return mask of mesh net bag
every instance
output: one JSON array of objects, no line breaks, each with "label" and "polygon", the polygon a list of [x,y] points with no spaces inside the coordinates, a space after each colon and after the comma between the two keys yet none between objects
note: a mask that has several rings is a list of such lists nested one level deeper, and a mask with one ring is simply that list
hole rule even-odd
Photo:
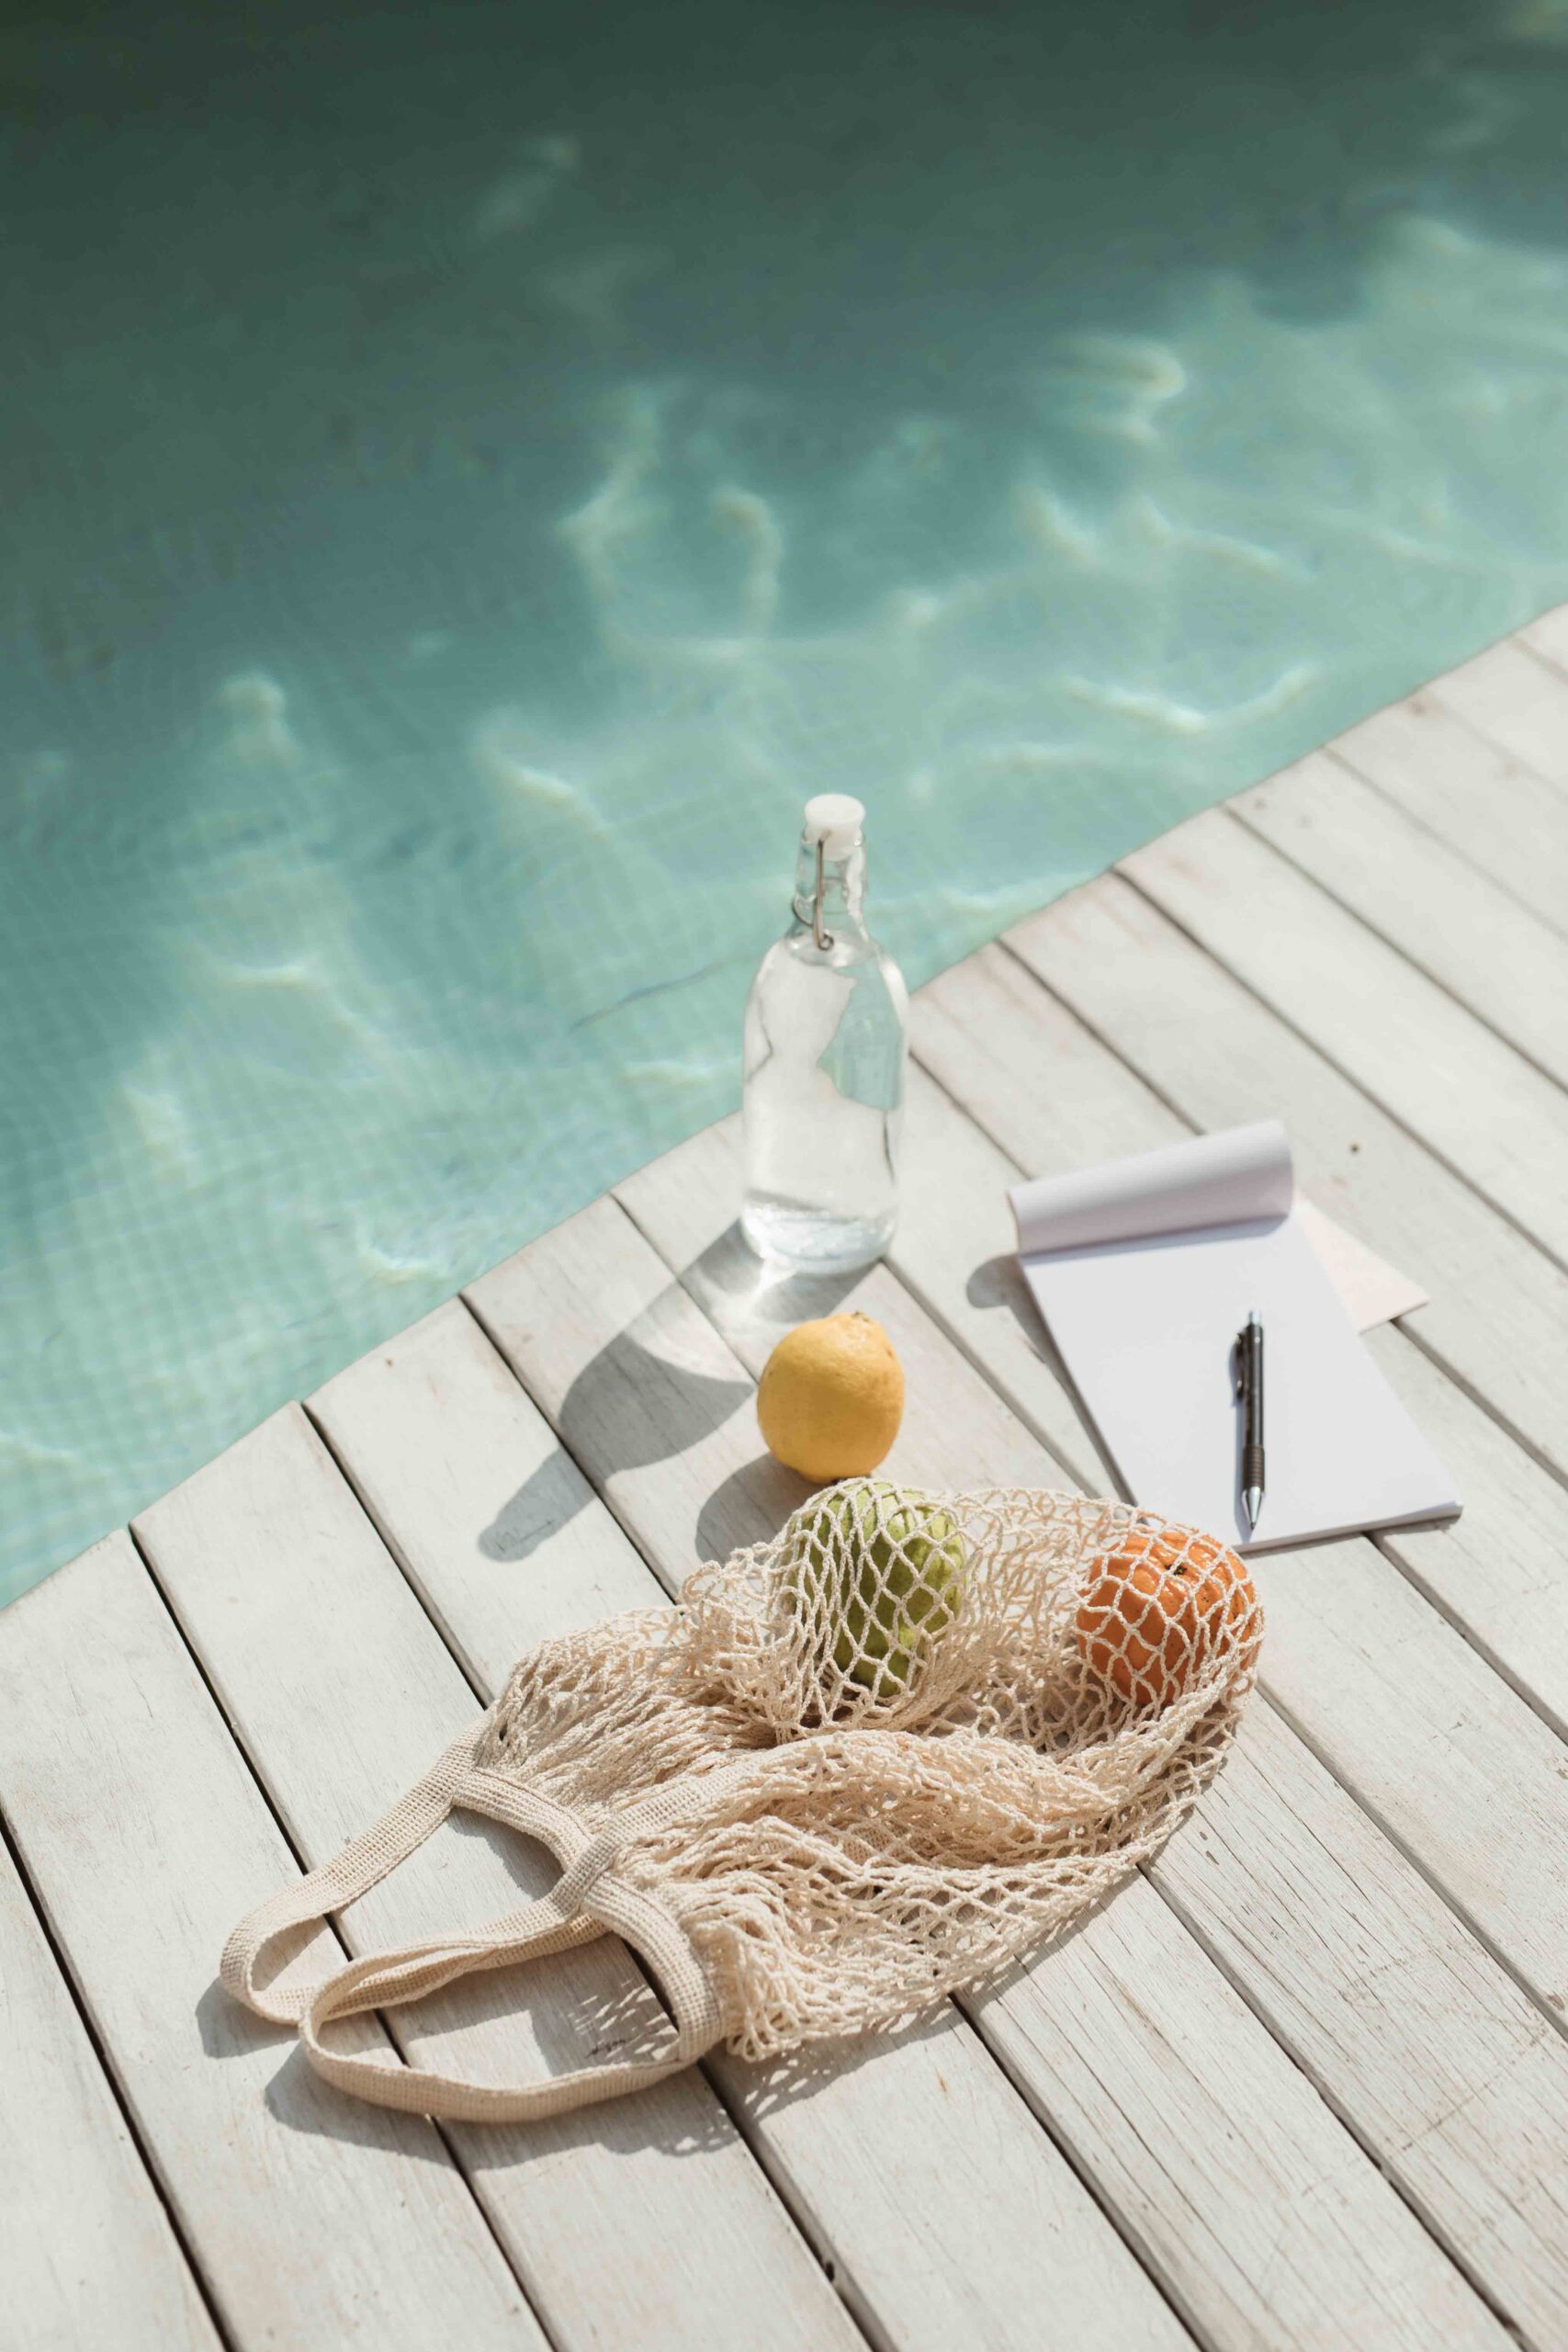
[{"label": "mesh net bag", "polygon": [[[675,1609],[629,1612],[537,1647],[516,1665],[500,1699],[380,1823],[241,1924],[223,1956],[223,1982],[262,2015],[296,2019],[311,2065],[344,2088],[389,2107],[480,2120],[546,2115],[633,2088],[686,2064],[718,2040],[750,2060],[907,2020],[1043,1943],[1160,1847],[1223,1760],[1253,1676],[1262,1619],[1245,1566],[1218,1542],[1119,1503],[1050,1492],[998,1491],[936,1497],[861,1480],[814,1497],[773,1539],[693,1574]],[[463,1974],[565,1949],[609,1929],[619,1932],[647,1962],[672,2018],[667,2041],[651,2053],[515,2086],[475,2082],[345,2048],[327,2035],[334,2019],[420,1998]],[[288,1992],[259,1981],[263,1951],[281,1931],[351,1903],[458,1805],[541,1838],[562,1864],[548,1894],[485,1927],[355,1961],[317,1987]]]}]

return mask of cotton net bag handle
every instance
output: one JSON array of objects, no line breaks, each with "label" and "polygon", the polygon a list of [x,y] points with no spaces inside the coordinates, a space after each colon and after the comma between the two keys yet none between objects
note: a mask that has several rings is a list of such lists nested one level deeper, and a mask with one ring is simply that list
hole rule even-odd
[{"label": "cotton net bag handle", "polygon": [[[493,1708],[374,1825],[331,1860],[248,1914],[232,1933],[222,1957],[220,1978],[231,1996],[271,2021],[295,2023],[311,2069],[340,2089],[381,2107],[458,2120],[509,2122],[547,2118],[640,2088],[690,2065],[718,2040],[723,2025],[708,1980],[679,1928],[660,1906],[615,1877],[608,1867],[628,1838],[675,1822],[691,1805],[690,1792],[672,1788],[626,1815],[612,1828],[590,1838],[569,1811],[479,1766],[475,1753],[494,1713]],[[615,1931],[653,1966],[674,2020],[674,2032],[658,2055],[575,2069],[533,2084],[497,2085],[329,2045],[323,2030],[345,2018],[422,2000],[464,1976],[565,1951],[609,1930]],[[281,1935],[338,1912],[370,1890],[434,1834],[457,1806],[487,1815],[548,1844],[563,1864],[562,1875],[541,1897],[478,1928],[362,1957],[315,1984],[261,1983],[263,1957]]]}]

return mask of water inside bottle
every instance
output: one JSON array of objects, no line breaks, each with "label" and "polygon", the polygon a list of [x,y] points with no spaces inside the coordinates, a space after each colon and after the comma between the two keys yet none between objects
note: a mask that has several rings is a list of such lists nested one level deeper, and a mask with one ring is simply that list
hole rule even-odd
[{"label": "water inside bottle", "polygon": [[746,1186],[741,1222],[749,1246],[765,1260],[796,1271],[843,1272],[875,1261],[891,1241],[897,1216],[897,1163],[906,1061],[907,997],[898,969],[864,928],[864,842],[855,831],[811,830],[811,811],[829,807],[859,812],[858,803],[824,800],[809,804],[790,927],[762,960],[746,1010],[743,1114]]}]

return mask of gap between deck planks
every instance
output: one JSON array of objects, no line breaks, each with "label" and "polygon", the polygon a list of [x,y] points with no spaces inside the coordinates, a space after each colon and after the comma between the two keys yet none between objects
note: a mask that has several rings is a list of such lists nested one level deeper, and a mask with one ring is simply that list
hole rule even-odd
[{"label": "gap between deck planks", "polygon": [[[1568,1084],[1568,941],[1476,871],[1472,862],[1432,837],[1341,764],[1316,752],[1226,805],[1232,816],[1271,845],[1551,1080]],[[1560,856],[1568,831],[1566,808],[1553,844]]]},{"label": "gap between deck planks", "polygon": [[6,2059],[0,2070],[0,2278],[11,2313],[35,2315],[37,2352],[75,2352],[79,2345],[100,2342],[128,2352],[218,2352],[219,2337],[176,2240],[166,2209],[149,2177],[12,1856],[0,1841],[0,2039]]},{"label": "gap between deck planks", "polygon": [[[1215,2343],[1381,2343],[1464,2325],[1458,2313],[1438,2321],[1426,2299],[1450,2291],[1420,2248],[1408,2211],[1148,1885],[1134,1882],[1070,1939],[973,2013],[994,2048],[1201,2334]],[[474,1307],[575,1454],[670,1580],[696,1556],[754,1540],[778,1523],[779,1501],[757,1491],[772,1467],[759,1462],[748,1372],[738,1400],[719,1394],[752,1351],[726,1320],[739,1360],[612,1202],[602,1202],[472,1287]],[[849,1294],[883,1317],[910,1372],[910,1409],[889,1471],[921,1482],[1014,1482],[1039,1476],[1039,1449],[962,1359],[955,1359],[881,1270]],[[657,1369],[669,1388],[695,1374],[717,1408],[666,1439],[666,1460],[623,1470],[618,1434],[635,1397],[660,1392]],[[665,1216],[704,1218],[715,1206],[707,1168],[692,1163],[689,1147],[632,1182],[639,1220],[651,1215],[647,1185],[659,1178]],[[789,1320],[821,1305],[819,1289],[792,1284],[778,1311]],[[728,1266],[718,1266],[702,1297],[719,1315]]]},{"label": "gap between deck planks", "polygon": [[1561,646],[1565,607],[1561,607],[1430,684],[1427,693],[1460,717],[1480,738],[1499,747],[1558,787],[1568,786],[1568,683],[1553,658]]},{"label": "gap between deck planks", "polygon": [[1568,837],[1562,790],[1477,735],[1425,692],[1373,715],[1325,747],[1325,754],[1372,786],[1420,827],[1460,854],[1473,870],[1486,876],[1561,935],[1568,933]]},{"label": "gap between deck planks", "polygon": [[[1546,612],[1517,632],[1516,639],[1568,684],[1568,604]],[[1562,719],[1563,729],[1568,730],[1568,716]]]},{"label": "gap between deck planks", "polygon": [[[1457,1974],[1451,1989],[1474,1986],[1477,1967],[1490,1985],[1494,2018],[1507,2020],[1507,2036],[1540,2052],[1524,2070],[1534,2078],[1524,2093],[1533,2119],[1525,2139],[1535,2153],[1516,2177],[1512,2188],[1536,2214],[1525,2226],[1524,2270],[1531,2278],[1541,2264],[1553,2281],[1537,2314],[1548,2339],[1568,2310],[1562,2258],[1544,2252],[1552,2243],[1554,2222],[1568,2199],[1568,2135],[1560,2126],[1568,2080],[1563,2042],[1499,1969],[1487,1962],[1435,1895],[1365,1824],[1362,1834],[1382,1851],[1382,1881],[1401,1891],[1371,1940],[1408,1951],[1401,1921],[1416,1913]],[[716,1129],[628,1182],[620,1192],[690,1289],[720,1321],[747,1359],[758,1362],[779,1327],[812,1311],[825,1311],[821,1286],[789,1284],[776,1300],[773,1317],[757,1314],[745,1302],[757,1286],[746,1280],[744,1257],[731,1233],[703,1246],[705,1204],[728,1195],[733,1169],[725,1129]],[[1318,2007],[1307,2012],[1309,2018],[1333,2017],[1346,2039],[1337,2052],[1319,2023],[1316,2047],[1298,2052],[1317,2081],[1330,2081],[1335,2100],[1351,2112],[1389,2064],[1389,2050],[1403,2053],[1391,2071],[1420,2064],[1421,2034],[1411,2027],[1431,2015],[1425,1999],[1406,2012],[1399,1998],[1400,1971],[1391,1967],[1387,2002],[1370,2001],[1359,1976],[1336,1993],[1330,1984],[1316,1986]],[[893,1258],[894,1269],[910,1282],[924,1274],[927,1288],[951,1298],[953,1279],[936,1265],[929,1243],[934,1234],[952,1253],[954,1200],[977,1201],[972,1184],[981,1178],[989,1207],[975,1211],[984,1220],[994,1214],[1005,1222],[1006,1164],[972,1127],[966,1132],[983,1164],[960,1167],[928,1125],[921,1135],[922,1150],[910,1162],[926,1172],[913,1183]],[[927,1332],[899,1302],[885,1273],[840,1291],[885,1320],[929,1404],[927,1429],[915,1438],[924,1465],[905,1474],[937,1485],[986,1475],[970,1459],[978,1444],[972,1410],[962,1415],[966,1448],[940,1452],[948,1420],[948,1398],[958,1376]],[[1413,2119],[1374,2146],[1381,2161],[1438,2125],[1451,2103],[1446,2088],[1436,2098],[1436,2116]],[[1486,2104],[1487,2084],[1497,2061],[1497,2047],[1484,2031],[1461,2067],[1472,2066],[1471,2089]],[[1323,1826],[1294,1843],[1326,1860],[1347,1838],[1342,1821],[1331,1833]],[[1265,1853],[1280,1843],[1280,1824],[1266,1819],[1250,1822],[1247,1843]],[[1336,1547],[1365,1567],[1375,1563],[1399,1600],[1399,1580],[1361,1546]],[[1475,2169],[1467,2193],[1491,2202],[1488,2184],[1495,2156]],[[1256,1964],[1242,1987],[1267,2012],[1269,1996],[1259,1992]],[[1543,1734],[1536,1769],[1549,1769],[1558,1752]],[[1088,1476],[1093,1482],[1093,1465],[1083,1430],[1074,1416],[1081,1464],[1088,1456]],[[962,1265],[972,1264],[977,1253],[972,1233],[958,1244]],[[1541,2148],[1552,2149],[1542,2198],[1537,2170]],[[1043,1383],[1051,1378],[1031,1349],[1026,1360]],[[1010,1318],[986,1308],[992,1327],[1016,1327]],[[994,1363],[987,1368],[998,1389],[1006,1390],[1007,1378]],[[1221,1782],[1224,1803],[1233,1787],[1234,1764]],[[1417,1635],[1427,1613],[1416,1603],[1413,1611]],[[930,1110],[942,1102],[931,1090],[921,1096]],[[721,1155],[730,1162],[723,1176],[711,1164]],[[1446,2150],[1432,2151],[1439,2169],[1449,2161]],[[1456,2019],[1463,2015],[1463,2001],[1450,1997]],[[1226,1932],[1222,1916],[1211,1930],[1217,1939]],[[902,1436],[894,1462],[908,1460]],[[1503,2126],[1503,2141],[1514,2144],[1512,2125]],[[1442,1648],[1450,1639],[1433,1621]],[[1266,1676],[1273,1633],[1264,1649]],[[1389,2166],[1399,2177],[1401,2166],[1395,2154]],[[992,1460],[989,1475],[1007,1475]],[[1274,1606],[1270,1588],[1265,1588],[1266,1606]],[[951,1103],[946,1106],[951,1121],[960,1124]],[[1039,1476],[1038,1467],[1013,1474]],[[1460,1651],[1461,1675],[1468,1661]]]}]

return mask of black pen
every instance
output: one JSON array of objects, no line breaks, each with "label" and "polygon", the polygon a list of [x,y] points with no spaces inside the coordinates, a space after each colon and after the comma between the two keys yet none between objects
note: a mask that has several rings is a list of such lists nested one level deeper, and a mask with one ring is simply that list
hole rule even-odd
[{"label": "black pen", "polygon": [[1240,1487],[1249,1533],[1255,1532],[1263,1503],[1265,1488],[1263,1330],[1254,1312],[1249,1312],[1248,1320],[1234,1342],[1236,1394],[1242,1404]]}]

